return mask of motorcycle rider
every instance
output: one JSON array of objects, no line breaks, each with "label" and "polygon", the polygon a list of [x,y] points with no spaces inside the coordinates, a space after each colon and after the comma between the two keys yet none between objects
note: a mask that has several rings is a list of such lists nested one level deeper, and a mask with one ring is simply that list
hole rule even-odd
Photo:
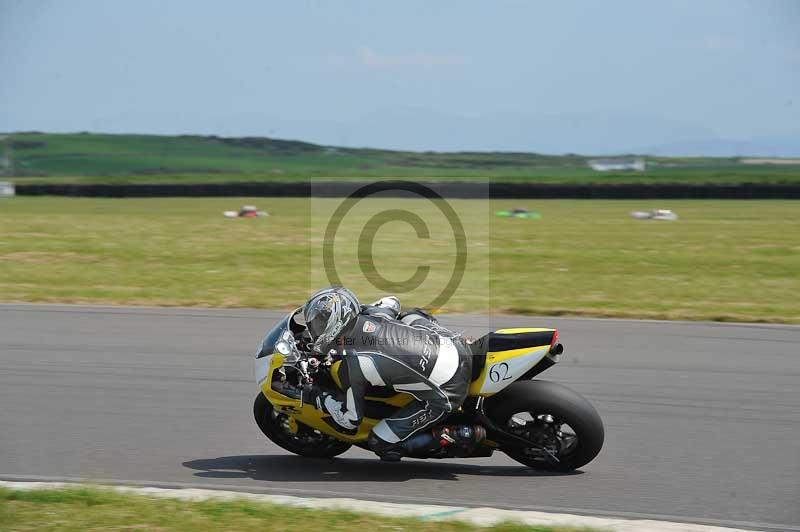
[{"label": "motorcycle rider", "polygon": [[438,427],[433,431],[425,431],[459,408],[466,397],[471,377],[471,358],[469,349],[461,336],[443,327],[431,316],[420,309],[400,313],[400,302],[394,297],[385,297],[371,305],[362,305],[351,291],[342,287],[329,287],[313,294],[303,308],[305,323],[312,340],[312,349],[322,355],[333,354],[342,356],[339,373],[343,394],[311,385],[305,388],[303,399],[330,415],[340,431],[354,433],[364,416],[365,396],[368,386],[386,387],[413,395],[414,401],[380,422],[370,431],[368,446],[384,460],[397,460],[421,447],[434,447],[479,440],[484,436],[479,427],[463,426]]}]

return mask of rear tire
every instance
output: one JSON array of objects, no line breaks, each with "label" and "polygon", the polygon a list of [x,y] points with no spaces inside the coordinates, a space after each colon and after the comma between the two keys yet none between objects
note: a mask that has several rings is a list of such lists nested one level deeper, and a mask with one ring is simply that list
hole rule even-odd
[{"label": "rear tire", "polygon": [[486,400],[486,413],[498,427],[508,428],[513,417],[520,413],[530,413],[531,417],[548,415],[571,428],[577,438],[577,443],[563,456],[559,456],[559,461],[545,460],[528,450],[517,448],[500,448],[516,461],[535,469],[554,471],[570,471],[584,466],[594,459],[601,450],[604,440],[604,428],[601,418],[593,406],[581,395],[559,384],[548,381],[531,380],[514,382],[499,393]]},{"label": "rear tire", "polygon": [[332,458],[345,452],[352,446],[348,443],[343,442],[309,427],[298,422],[298,432],[294,434],[286,429],[285,424],[287,416],[274,410],[273,406],[262,393],[259,393],[254,402],[254,415],[256,423],[264,435],[278,446],[300,456],[318,458]]}]

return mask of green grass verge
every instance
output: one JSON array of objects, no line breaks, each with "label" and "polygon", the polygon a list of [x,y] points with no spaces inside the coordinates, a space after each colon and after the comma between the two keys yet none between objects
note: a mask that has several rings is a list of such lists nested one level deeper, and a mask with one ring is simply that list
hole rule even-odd
[{"label": "green grass verge", "polygon": [[483,528],[452,521],[427,521],[416,519],[402,519],[332,510],[314,510],[243,501],[220,502],[216,501],[192,502],[116,493],[109,490],[82,488],[25,491],[0,488],[0,530],[8,531],[51,530],[65,531],[106,530],[150,530],[195,531],[199,530],[276,531],[294,530],[298,532],[314,531],[397,530],[444,532],[476,531],[505,532],[529,531],[550,532],[577,530],[573,528],[553,527],[534,527],[510,523]]},{"label": "green grass verge", "polygon": [[459,153],[409,152],[384,150],[328,147],[308,143],[264,138],[229,138],[186,136],[27,133],[12,135],[0,144],[0,158],[9,147],[16,182],[139,183],[220,183],[242,181],[374,180],[400,177],[425,181],[483,181],[489,179],[505,182],[567,183],[773,183],[800,181],[800,164],[743,164],[738,158],[679,158],[647,157],[648,169],[643,172],[596,172],[587,166],[588,157],[577,155],[558,156],[529,153],[464,152]]},{"label": "green grass verge", "polygon": [[[586,201],[552,200],[523,202],[544,215],[537,221],[493,217],[492,212],[521,203],[508,201],[453,200],[449,202],[462,220],[468,240],[469,259],[463,283],[442,310],[454,312],[487,312],[676,319],[800,323],[800,201]],[[0,201],[0,301],[190,306],[289,308],[302,302],[311,290],[327,282],[318,267],[325,219],[341,200],[248,198],[180,199],[88,199],[19,197]],[[452,235],[436,206],[424,200],[366,199],[345,218],[336,242],[337,264],[342,281],[366,299],[382,295],[361,273],[365,260],[355,237],[373,213],[390,207],[416,211],[433,228],[429,239],[421,240],[407,224],[392,221],[377,232],[374,248],[378,273],[390,280],[406,279],[421,265],[431,266],[429,278],[417,289],[403,295],[404,303],[423,305],[446,284],[454,265]],[[654,207],[674,209],[682,218],[677,223],[641,221],[629,218],[628,211]],[[250,202],[271,212],[270,218],[225,220],[220,212]]]}]

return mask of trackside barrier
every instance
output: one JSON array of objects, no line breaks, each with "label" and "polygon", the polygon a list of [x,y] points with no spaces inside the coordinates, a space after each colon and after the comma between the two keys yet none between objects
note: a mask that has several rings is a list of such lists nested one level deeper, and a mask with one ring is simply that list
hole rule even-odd
[{"label": "trackside barrier", "polygon": [[[610,184],[572,185],[511,183],[491,183],[487,189],[486,184],[453,182],[449,183],[421,183],[445,198],[478,199],[489,197],[495,199],[800,199],[800,184],[630,184]],[[282,197],[346,197],[353,192],[354,182],[314,182],[313,187],[307,182],[250,182],[246,183],[205,184],[32,184],[16,183],[16,194],[22,196],[51,195],[85,197],[245,197],[249,196]]]}]

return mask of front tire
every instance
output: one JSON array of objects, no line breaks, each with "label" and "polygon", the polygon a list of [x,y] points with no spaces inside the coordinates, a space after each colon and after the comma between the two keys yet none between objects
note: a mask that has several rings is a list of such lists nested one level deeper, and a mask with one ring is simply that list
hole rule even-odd
[{"label": "front tire", "polygon": [[[579,394],[557,383],[546,381],[533,380],[513,382],[500,393],[486,400],[486,412],[493,422],[504,429],[537,442],[539,448],[547,448],[549,452],[543,452],[533,448],[510,447],[501,449],[516,461],[535,469],[554,471],[570,471],[584,466],[594,459],[601,450],[604,440],[604,428],[601,418],[593,406]],[[558,461],[551,457],[556,456]]]},{"label": "front tire", "polygon": [[303,424],[298,423],[298,429],[296,433],[291,432],[288,427],[288,416],[276,411],[273,406],[262,393],[259,393],[254,402],[254,415],[256,423],[264,435],[277,445],[282,448],[300,456],[318,458],[331,458],[341,454],[348,450],[351,445],[331,437]]}]

